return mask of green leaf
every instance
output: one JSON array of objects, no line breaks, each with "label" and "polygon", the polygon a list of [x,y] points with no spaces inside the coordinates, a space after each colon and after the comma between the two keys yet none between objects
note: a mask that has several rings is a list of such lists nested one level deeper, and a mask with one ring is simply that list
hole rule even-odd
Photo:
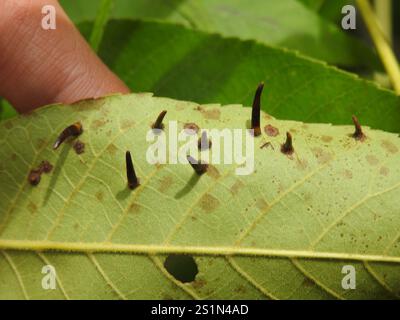
[{"label": "green leaf", "polygon": [[90,43],[93,50],[97,52],[97,51],[102,39],[105,27],[106,27],[114,2],[114,0],[103,0],[101,3],[99,8],[97,14],[94,24],[89,43]]},{"label": "green leaf", "polygon": [[[133,94],[84,101],[68,106],[57,105],[40,109],[32,114],[0,123],[0,130],[5,133],[0,139],[0,298],[76,298],[179,299],[187,298],[220,299],[327,299],[336,298],[357,299],[398,298],[400,294],[400,227],[399,194],[400,178],[399,159],[400,141],[397,135],[363,128],[367,140],[358,141],[351,136],[354,130],[352,126],[336,126],[277,120],[262,113],[262,127],[270,123],[280,131],[278,136],[249,137],[255,144],[255,173],[244,176],[235,175],[237,164],[213,164],[204,176],[196,176],[189,164],[150,165],[145,158],[150,143],[146,141],[146,134],[161,110],[168,110],[164,123],[166,135],[171,134],[169,121],[176,120],[180,131],[187,122],[193,122],[203,129],[244,129],[251,113],[249,109],[238,106],[203,105],[163,98],[155,98],[150,94]],[[51,146],[58,135],[66,126],[80,120],[85,131],[78,139],[86,144],[86,152],[78,156],[72,149],[71,143],[65,143],[55,152]],[[134,190],[127,189],[124,158],[126,150],[130,150],[141,185]],[[47,160],[54,165],[53,173],[43,174],[41,183],[34,188],[27,181],[28,172],[43,160]],[[195,280],[183,283],[172,275],[173,264],[193,264],[194,259]],[[41,285],[44,276],[41,272],[43,265],[53,265],[57,275],[57,290],[44,290]],[[342,284],[344,265],[353,265],[356,271],[356,290],[343,290]],[[292,133],[295,152],[291,157],[279,151],[287,130]],[[270,147],[260,148],[266,141],[272,142]],[[214,139],[212,153],[218,149]],[[164,268],[164,261],[168,255],[170,259]]]},{"label": "green leaf", "polygon": [[14,117],[17,113],[13,107],[5,100],[0,98],[0,121]]},{"label": "green leaf", "polygon": [[[296,0],[265,1],[261,0],[249,2],[245,0],[189,0],[185,1],[179,0],[164,0],[146,1],[116,0],[115,8],[112,17],[117,18],[156,19],[181,24],[199,31],[216,32],[225,36],[256,40],[262,43],[275,45],[297,50],[309,56],[323,60],[335,65],[380,68],[380,62],[371,49],[357,39],[348,35],[335,24],[324,20]],[[79,3],[75,1],[65,0],[60,2],[75,22],[94,19],[94,9],[98,4],[99,0],[83,1]]]},{"label": "green leaf", "polygon": [[326,1],[324,0],[297,0],[302,3],[306,6],[313,10],[318,12]]},{"label": "green leaf", "polygon": [[[278,118],[291,119],[307,122],[325,122],[337,124],[351,123],[351,114],[359,116],[361,122],[374,128],[394,132],[400,132],[400,108],[399,99],[393,92],[378,89],[374,84],[359,79],[355,76],[287,51],[271,47],[251,41],[242,41],[190,30],[179,26],[156,23],[125,21],[113,21],[108,24],[99,54],[103,61],[124,80],[133,91],[150,91],[160,96],[166,96],[183,100],[193,100],[202,103],[220,102],[224,104],[239,103],[246,105],[251,104],[256,84],[263,80],[266,86],[262,107],[267,112]],[[85,35],[91,30],[91,24],[82,24],[81,29]]]},{"label": "green leaf", "polygon": [[322,17],[331,21],[335,23],[340,23],[343,16],[342,12],[342,8],[347,5],[355,5],[354,0],[337,0],[333,1],[323,0],[298,0],[308,7],[312,10],[316,12]]}]

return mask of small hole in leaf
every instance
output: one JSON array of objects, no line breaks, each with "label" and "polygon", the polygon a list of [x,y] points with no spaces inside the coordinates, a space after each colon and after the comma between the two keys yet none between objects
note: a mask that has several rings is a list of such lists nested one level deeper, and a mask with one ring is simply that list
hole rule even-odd
[{"label": "small hole in leaf", "polygon": [[176,279],[184,283],[190,282],[194,281],[196,276],[198,272],[198,268],[196,262],[192,256],[184,255],[169,255],[164,262],[164,266],[169,273]]}]

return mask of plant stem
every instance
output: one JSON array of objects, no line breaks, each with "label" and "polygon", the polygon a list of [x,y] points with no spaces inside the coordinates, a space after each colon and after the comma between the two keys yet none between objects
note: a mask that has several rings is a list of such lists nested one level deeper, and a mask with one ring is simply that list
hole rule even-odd
[{"label": "plant stem", "polygon": [[400,69],[395,55],[392,49],[379,26],[375,15],[368,0],[356,0],[358,6],[360,10],[376,48],[396,93],[400,95]]},{"label": "plant stem", "polygon": [[103,37],[104,30],[107,24],[114,2],[114,0],[102,0],[99,7],[94,24],[90,38],[89,42],[94,51],[97,52]]},{"label": "plant stem", "polygon": [[390,45],[392,45],[392,41],[393,37],[392,28],[393,23],[392,14],[392,0],[375,0],[374,3],[375,11],[382,31]]}]

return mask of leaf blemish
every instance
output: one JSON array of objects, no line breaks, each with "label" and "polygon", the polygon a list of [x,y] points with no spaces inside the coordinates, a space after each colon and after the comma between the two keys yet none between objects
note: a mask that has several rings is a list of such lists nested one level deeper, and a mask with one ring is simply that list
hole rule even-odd
[{"label": "leaf blemish", "polygon": [[240,180],[236,180],[234,184],[230,187],[230,190],[233,195],[237,195],[241,189],[245,187],[244,183]]},{"label": "leaf blemish", "polygon": [[325,135],[321,137],[321,140],[326,143],[330,143],[333,139],[333,137],[329,136],[325,136]]},{"label": "leaf blemish", "polygon": [[388,176],[389,172],[390,172],[388,168],[386,167],[382,167],[380,170],[380,174],[384,176]]},{"label": "leaf blemish", "polygon": [[41,179],[41,175],[44,173],[49,173],[52,171],[53,167],[48,161],[42,161],[39,166],[40,167],[31,170],[28,176],[28,180],[31,185],[34,186],[38,185],[40,183]]},{"label": "leaf blemish", "polygon": [[353,173],[349,170],[347,169],[345,170],[344,170],[343,174],[345,178],[350,179],[354,178],[353,177]]},{"label": "leaf blemish", "polygon": [[109,145],[106,150],[108,151],[106,152],[109,152],[112,156],[115,155],[118,150],[118,148],[113,144],[109,144]]},{"label": "leaf blemish", "polygon": [[259,198],[256,202],[256,207],[261,211],[262,211],[266,210],[269,206],[267,202],[262,198]]},{"label": "leaf blemish", "polygon": [[164,176],[161,180],[159,185],[157,189],[159,191],[162,193],[164,193],[169,189],[170,189],[173,184],[174,180],[171,176]]},{"label": "leaf blemish", "polygon": [[53,167],[54,166],[50,164],[50,162],[45,160],[44,162],[43,160],[39,166],[39,170],[43,173],[50,173],[52,171]]},{"label": "leaf blemish", "polygon": [[373,155],[367,155],[366,158],[367,162],[372,166],[377,166],[375,165],[379,164],[379,160]]},{"label": "leaf blemish", "polygon": [[392,142],[385,140],[383,140],[382,143],[382,147],[388,152],[392,154],[396,154],[399,150],[396,145],[395,146]]},{"label": "leaf blemish", "polygon": [[220,174],[217,168],[214,166],[210,164],[209,163],[207,170],[207,175],[214,179],[218,179],[220,176]]},{"label": "leaf blemish", "polygon": [[82,141],[78,140],[75,143],[74,141],[73,148],[78,155],[83,154],[85,150],[85,145]]},{"label": "leaf blemish", "polygon": [[36,213],[37,209],[37,205],[35,203],[31,202],[30,201],[27,207],[27,208],[30,212],[32,214]]},{"label": "leaf blemish", "polygon": [[271,137],[275,137],[279,135],[279,129],[269,124],[264,127],[264,131],[267,135]]},{"label": "leaf blemish", "polygon": [[133,203],[129,206],[129,210],[130,212],[135,214],[139,214],[141,209],[141,206],[135,202]]},{"label": "leaf blemish", "polygon": [[121,129],[124,130],[128,129],[134,126],[135,124],[135,122],[131,120],[123,120],[121,124]]},{"label": "leaf blemish", "polygon": [[210,194],[207,193],[202,197],[200,202],[200,206],[206,213],[210,213],[214,211],[219,205],[220,204],[219,200]]},{"label": "leaf blemish", "polygon": [[198,133],[200,129],[199,126],[194,123],[186,123],[184,126],[184,128],[187,134],[196,134]]},{"label": "leaf blemish", "polygon": [[200,111],[205,119],[212,120],[220,120],[220,116],[221,114],[220,110],[216,108],[212,109],[205,109],[201,108]]},{"label": "leaf blemish", "polygon": [[28,176],[28,180],[31,185],[34,186],[38,185],[40,183],[41,177],[40,171],[36,169],[32,169],[34,170],[31,170]]},{"label": "leaf blemish", "polygon": [[107,120],[103,119],[97,119],[92,122],[91,127],[93,129],[98,129],[106,125],[107,124]]},{"label": "leaf blemish", "polygon": [[198,279],[194,281],[193,281],[192,286],[194,289],[198,289],[197,290],[202,288],[207,285],[207,281],[203,279]]},{"label": "leaf blemish", "polygon": [[95,195],[96,199],[101,202],[102,200],[103,202],[104,194],[102,191],[98,191]]},{"label": "leaf blemish", "polygon": [[312,148],[312,152],[313,152],[315,157],[316,157],[319,164],[324,164],[332,160],[333,156],[332,154],[326,151],[321,148]]}]

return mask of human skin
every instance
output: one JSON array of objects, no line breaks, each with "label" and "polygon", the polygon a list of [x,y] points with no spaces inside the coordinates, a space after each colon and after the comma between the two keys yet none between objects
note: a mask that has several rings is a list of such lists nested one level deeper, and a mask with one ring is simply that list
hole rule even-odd
[{"label": "human skin", "polygon": [[[27,113],[40,106],[53,103],[70,103],[82,99],[102,96],[113,93],[128,93],[129,89],[123,82],[106,67],[89,46],[56,0],[0,0],[0,96],[5,98],[21,113]],[[56,30],[46,30],[42,28],[42,7],[46,5],[53,5],[56,9]]]}]

